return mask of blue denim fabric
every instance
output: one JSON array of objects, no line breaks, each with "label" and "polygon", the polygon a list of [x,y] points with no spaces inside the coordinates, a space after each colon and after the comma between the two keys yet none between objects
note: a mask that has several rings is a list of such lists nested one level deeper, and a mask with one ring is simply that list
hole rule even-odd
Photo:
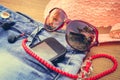
[{"label": "blue denim fabric", "polygon": [[[83,59],[86,55],[86,53],[81,53],[71,48],[67,43],[65,39],[65,35],[64,31],[60,30],[55,32],[47,32],[47,31],[43,29],[43,24],[39,22],[32,20],[32,21],[28,18],[22,15],[12,11],[10,9],[3,7],[5,6],[0,6],[0,14],[2,11],[6,11],[10,13],[10,18],[6,19],[4,19],[0,17],[0,26],[4,24],[2,23],[13,21],[16,23],[11,29],[7,30],[4,30],[1,26],[0,29],[0,67],[0,80],[73,80],[65,76],[59,74],[55,72],[50,70],[36,60],[26,53],[21,44],[22,44],[22,40],[25,38],[28,38],[29,42],[27,43],[28,47],[29,45],[33,45],[37,43],[41,40],[41,41],[49,37],[53,37],[57,39],[60,43],[66,47],[67,51],[65,56],[65,60],[60,62],[56,65],[56,67],[68,72],[72,74],[77,74],[81,66]],[[14,43],[9,43],[8,41],[8,37],[11,35],[20,35],[21,33],[25,33],[25,36],[24,36],[20,38]],[[34,40],[36,33],[38,38],[35,39],[37,40]],[[52,64],[49,60],[48,62],[51,64]]]}]

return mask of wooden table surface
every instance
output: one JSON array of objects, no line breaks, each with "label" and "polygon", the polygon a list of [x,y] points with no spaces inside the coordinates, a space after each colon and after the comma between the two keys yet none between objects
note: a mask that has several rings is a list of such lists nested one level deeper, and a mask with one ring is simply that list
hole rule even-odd
[{"label": "wooden table surface", "polygon": [[[7,7],[8,8],[14,11],[19,11],[25,14],[26,14],[32,18],[36,20],[44,23],[44,11],[45,7],[49,1],[50,0],[0,0],[0,4]],[[109,54],[113,56],[117,59],[119,65],[120,63],[120,42],[116,42],[118,43],[109,43],[101,44],[98,46],[92,48],[90,52],[89,54],[88,52],[88,56],[100,53],[104,53]],[[94,72],[93,70],[92,75],[92,76],[101,72],[104,70],[108,69],[108,68],[112,67],[113,64],[112,63],[110,60],[105,59],[101,58],[103,59],[97,59],[93,61]],[[100,79],[101,80],[120,80],[120,75],[119,77],[120,71],[120,64],[117,69],[114,73],[108,75]],[[98,28],[99,32],[102,33],[108,33],[110,29],[111,28]]]},{"label": "wooden table surface", "polygon": [[44,22],[43,16],[45,7],[49,1],[50,0],[16,0],[18,1],[14,0],[0,0],[0,4],[3,5],[12,10],[21,12],[28,15],[29,16],[34,19],[41,22]]}]

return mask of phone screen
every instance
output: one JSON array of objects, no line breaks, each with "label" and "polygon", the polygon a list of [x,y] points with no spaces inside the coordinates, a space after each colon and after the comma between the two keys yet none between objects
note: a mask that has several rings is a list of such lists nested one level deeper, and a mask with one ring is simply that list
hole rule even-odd
[{"label": "phone screen", "polygon": [[48,38],[38,43],[32,47],[30,48],[34,51],[32,52],[36,52],[34,53],[36,54],[40,57],[46,60],[48,60],[52,62],[54,64],[55,64],[65,59],[64,58],[64,57],[66,53],[66,48],[58,41],[54,38],[50,37],[51,38]]},{"label": "phone screen", "polygon": [[37,55],[43,58],[48,60],[56,56],[57,54],[46,42],[42,42],[42,43],[39,44],[41,45],[37,45],[31,49],[37,54]]}]

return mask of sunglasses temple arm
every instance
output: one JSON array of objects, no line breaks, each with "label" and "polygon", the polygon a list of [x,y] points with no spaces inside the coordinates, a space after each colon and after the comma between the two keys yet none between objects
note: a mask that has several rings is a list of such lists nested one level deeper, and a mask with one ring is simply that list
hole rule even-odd
[{"label": "sunglasses temple arm", "polygon": [[98,39],[99,33],[96,27],[93,27],[95,32],[96,36],[95,42],[92,47],[95,46],[97,46],[99,43]]}]

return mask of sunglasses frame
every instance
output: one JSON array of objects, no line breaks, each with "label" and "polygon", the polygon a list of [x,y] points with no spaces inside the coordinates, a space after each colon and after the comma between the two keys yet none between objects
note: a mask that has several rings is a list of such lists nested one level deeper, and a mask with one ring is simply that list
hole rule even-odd
[{"label": "sunglasses frame", "polygon": [[[65,19],[61,25],[55,29],[54,30],[50,30],[46,29],[46,24],[45,25],[44,23],[44,28],[49,32],[53,32],[58,30],[62,28],[65,23],[67,24],[66,28],[72,21],[78,21],[86,24],[90,27],[92,28],[95,33],[95,39],[94,43],[89,46],[86,50],[80,52],[89,51],[91,47],[92,48],[93,46],[97,46],[99,43],[98,38],[98,34],[99,34],[97,29],[96,28],[96,27],[89,23],[81,20],[70,20],[67,16],[67,15],[64,10],[63,10],[60,8],[54,7],[56,8],[54,8],[51,10],[50,10],[48,15],[45,20],[45,23],[46,23],[52,11],[56,9],[57,9],[61,10],[64,14],[65,15]],[[66,38],[66,40],[69,46],[70,45],[74,50],[75,48],[70,44],[67,38],[67,32],[65,36]],[[77,49],[76,49],[76,50],[81,51]]]}]

